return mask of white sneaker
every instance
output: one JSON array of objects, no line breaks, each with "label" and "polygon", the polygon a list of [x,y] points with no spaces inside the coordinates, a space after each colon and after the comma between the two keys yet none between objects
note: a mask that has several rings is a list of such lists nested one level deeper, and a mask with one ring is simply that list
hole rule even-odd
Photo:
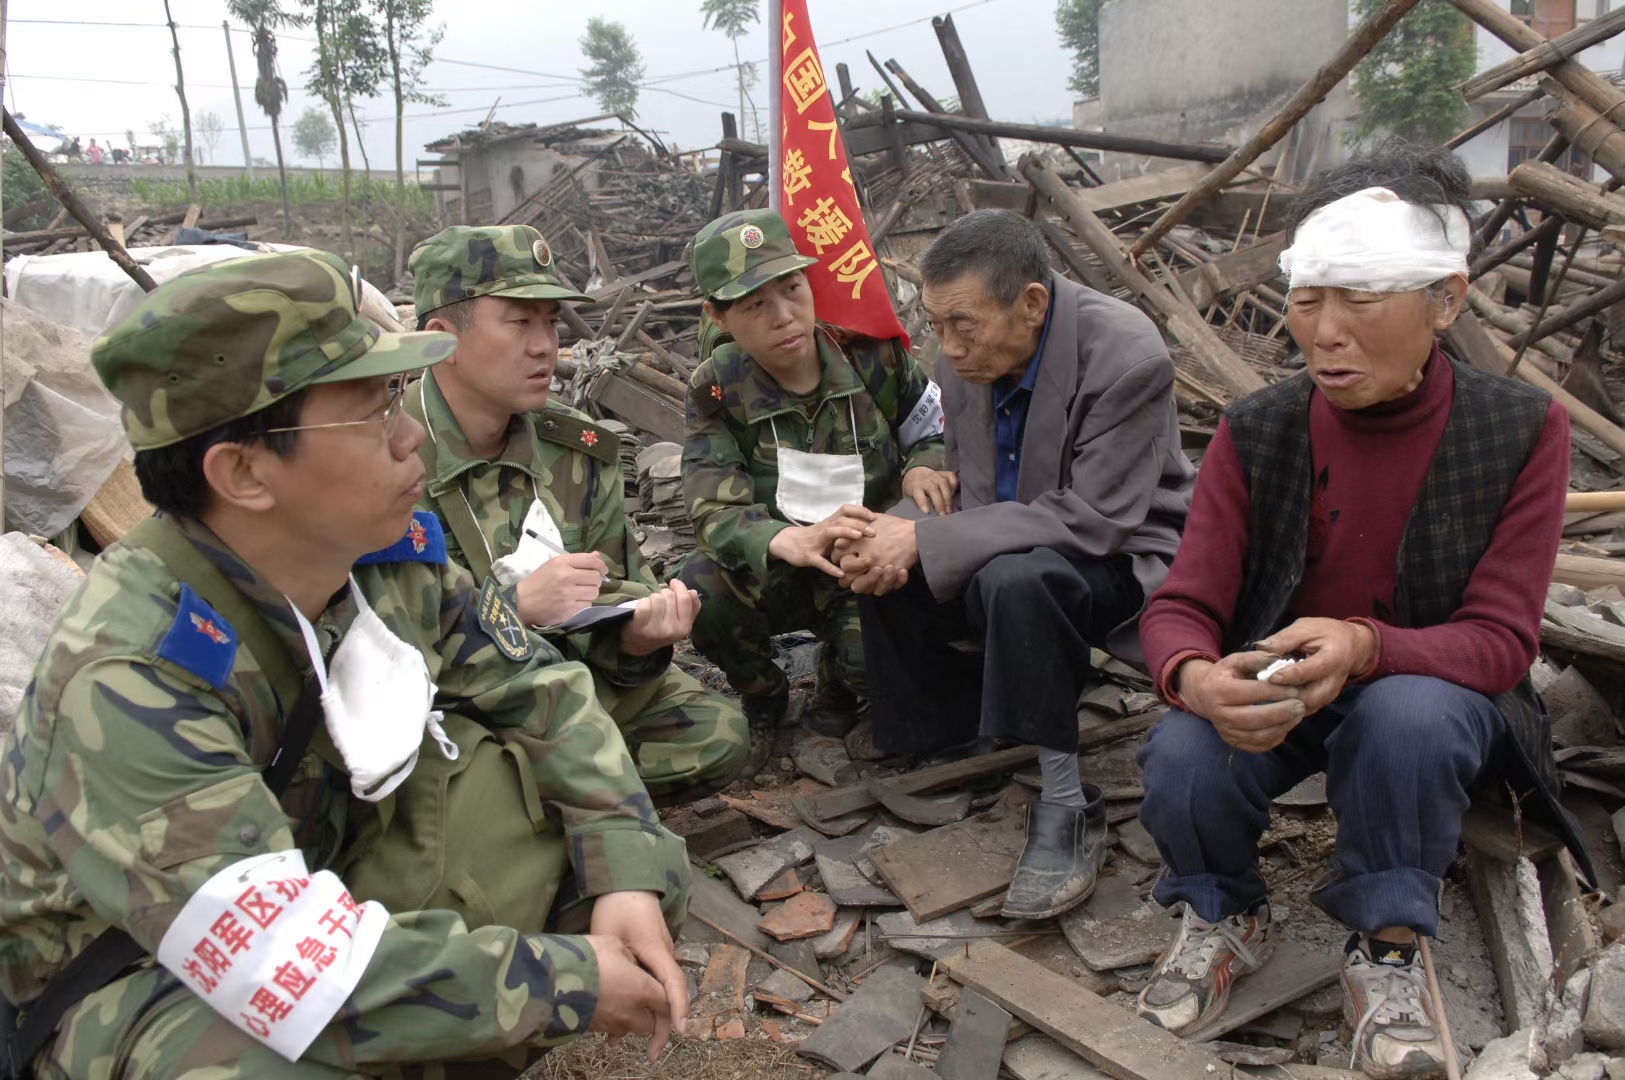
[{"label": "white sneaker", "polygon": [[1341,980],[1344,993],[1344,1021],[1353,1029],[1351,1065],[1375,1080],[1414,1080],[1446,1076],[1443,1044],[1438,1035],[1423,964],[1416,944],[1399,945],[1372,940],[1357,934],[1349,938]]},{"label": "white sneaker", "polygon": [[1203,920],[1186,904],[1179,933],[1152,973],[1151,981],[1140,993],[1136,1009],[1138,1015],[1177,1035],[1196,1029],[1224,1011],[1234,980],[1262,968],[1273,951],[1269,905],[1264,902],[1254,914],[1234,916],[1213,923]]}]

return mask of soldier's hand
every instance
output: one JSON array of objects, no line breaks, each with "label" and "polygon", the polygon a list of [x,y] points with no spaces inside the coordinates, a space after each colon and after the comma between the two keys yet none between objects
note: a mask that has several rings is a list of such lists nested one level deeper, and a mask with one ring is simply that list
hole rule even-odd
[{"label": "soldier's hand", "polygon": [[607,566],[596,551],[556,556],[521,581],[516,589],[520,618],[528,625],[542,627],[556,626],[578,613],[593,602],[599,594]]},{"label": "soldier's hand", "polygon": [[843,576],[839,567],[827,557],[837,540],[855,541],[874,535],[872,523],[878,515],[862,506],[848,504],[825,520],[809,526],[792,526],[777,533],[769,543],[768,554],[793,566],[814,567],[837,579]]},{"label": "soldier's hand", "polygon": [[647,1053],[649,1062],[657,1061],[670,1035],[672,1024],[666,993],[660,982],[640,967],[634,954],[621,939],[608,935],[592,934],[586,939],[593,949],[599,968],[599,993],[589,1030],[607,1033],[611,1047],[617,1044],[627,1033],[650,1035]]},{"label": "soldier's hand", "polygon": [[674,644],[689,634],[700,606],[699,595],[677,579],[639,602],[632,618],[622,629],[620,640],[622,651],[634,656],[645,656]]},{"label": "soldier's hand", "polygon": [[[665,1000],[664,1023],[679,1034],[685,1033],[689,1006],[686,980],[675,958],[673,942],[655,893],[644,891],[627,891],[603,894],[594,901],[590,930],[591,934],[612,936],[625,944],[640,965],[662,985]],[[652,1062],[659,1055],[652,1039],[650,1050]],[[665,1036],[661,1033],[660,1044],[664,1044]]]},{"label": "soldier's hand", "polygon": [[958,488],[958,478],[956,473],[917,466],[904,473],[902,484],[903,494],[912,499],[922,512],[929,513],[934,509],[937,514],[945,516],[951,513],[953,497]]}]

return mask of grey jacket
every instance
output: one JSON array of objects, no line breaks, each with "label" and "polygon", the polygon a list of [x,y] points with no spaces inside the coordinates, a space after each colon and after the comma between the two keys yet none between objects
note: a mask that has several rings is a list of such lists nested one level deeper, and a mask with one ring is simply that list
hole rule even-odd
[{"label": "grey jacket", "polygon": [[[1173,387],[1175,368],[1156,325],[1136,307],[1056,276],[1051,323],[1024,431],[1016,502],[996,502],[992,386],[966,383],[944,362],[937,373],[946,417],[947,468],[959,474],[958,511],[946,517],[929,516],[917,522],[920,568],[939,602],[960,597],[972,576],[997,555],[1047,547],[1073,559],[1100,558],[1122,552],[1133,556],[1134,572],[1147,598],[1161,584],[1178,546],[1195,482],[1195,471],[1181,449]],[[1113,654],[1135,662],[1141,659],[1135,618],[1114,631],[1108,645]]]}]

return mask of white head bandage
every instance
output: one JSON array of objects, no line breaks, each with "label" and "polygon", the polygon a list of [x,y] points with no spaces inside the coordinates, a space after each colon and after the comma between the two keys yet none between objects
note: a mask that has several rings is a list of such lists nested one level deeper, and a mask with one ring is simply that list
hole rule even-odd
[{"label": "white head bandage", "polygon": [[1289,279],[1290,288],[1334,287],[1374,292],[1403,292],[1421,289],[1449,276],[1467,274],[1471,229],[1463,210],[1450,206],[1423,207],[1405,201],[1387,188],[1371,187],[1324,206],[1310,215],[1297,229],[1292,247],[1282,253],[1278,262]]}]

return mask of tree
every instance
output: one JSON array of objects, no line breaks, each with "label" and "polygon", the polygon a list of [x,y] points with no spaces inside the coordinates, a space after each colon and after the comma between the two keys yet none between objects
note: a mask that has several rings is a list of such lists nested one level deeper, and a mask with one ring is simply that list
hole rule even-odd
[{"label": "tree", "polygon": [[1099,97],[1099,14],[1102,0],[1058,0],[1056,11],[1057,28],[1062,45],[1073,53],[1073,67],[1068,82],[1069,89],[1085,98]]},{"label": "tree", "polygon": [[738,41],[749,33],[750,26],[760,21],[758,0],[702,0],[702,25],[706,28],[723,32],[732,42],[734,54],[739,98],[739,116],[742,123],[745,117],[745,104],[747,85],[747,68],[750,73],[749,83],[755,84],[755,67],[741,63]]},{"label": "tree", "polygon": [[198,196],[190,112],[185,92],[177,25],[170,14],[170,0],[164,0],[166,21],[171,32],[173,45],[173,57],[177,76],[176,91],[180,102],[185,148],[185,163],[190,206],[198,204]]},{"label": "tree", "polygon": [[227,0],[231,15],[247,25],[252,36],[257,72],[255,87],[255,101],[271,121],[283,206],[284,237],[291,237],[293,224],[279,125],[281,110],[288,98],[287,85],[277,72],[276,63],[277,46],[274,31],[281,27],[303,25],[302,16],[282,10],[279,0]]},{"label": "tree", "polygon": [[333,151],[336,140],[336,136],[333,123],[322,110],[311,106],[296,121],[293,130],[293,138],[296,151],[305,158],[317,158],[319,168],[325,168],[325,156]]},{"label": "tree", "polygon": [[149,131],[162,145],[165,164],[173,164],[179,156],[182,138],[180,132],[174,126],[169,114],[165,113],[149,125]]},{"label": "tree", "polygon": [[405,249],[405,193],[403,125],[405,104],[409,101],[422,104],[445,105],[445,100],[422,90],[422,76],[432,59],[432,51],[445,35],[444,23],[428,28],[426,22],[432,11],[433,0],[376,0],[383,25],[382,39],[388,59],[390,84],[393,92],[395,119],[395,163],[397,187],[397,215],[395,239],[395,276],[398,281],[404,273],[407,253]]},{"label": "tree", "polygon": [[[1477,55],[1471,21],[1445,0],[1425,0],[1409,12],[1354,70],[1351,87],[1362,109],[1349,140],[1360,143],[1389,135],[1428,145],[1443,142],[1463,126],[1469,112],[1465,101],[1455,85],[1475,74]],[[1365,18],[1382,6],[1383,0],[1356,0],[1355,17]]]},{"label": "tree", "polygon": [[645,69],[638,48],[624,25],[600,16],[593,16],[588,22],[586,31],[579,43],[584,55],[590,62],[589,66],[580,70],[583,93],[596,98],[605,113],[634,112]]},{"label": "tree", "polygon": [[199,156],[204,163],[214,160],[218,146],[223,136],[225,125],[220,115],[213,111],[206,111],[198,114],[196,128],[203,152]]},{"label": "tree", "polygon": [[[354,257],[351,211],[352,174],[345,120],[346,111],[354,122],[353,98],[374,96],[385,71],[385,55],[379,43],[378,29],[360,0],[300,0],[311,12],[311,21],[316,30],[317,56],[307,72],[307,90],[326,101],[337,129],[339,154],[343,175],[343,201],[341,209],[341,237],[346,256]],[[366,148],[360,146],[365,163]]]}]

